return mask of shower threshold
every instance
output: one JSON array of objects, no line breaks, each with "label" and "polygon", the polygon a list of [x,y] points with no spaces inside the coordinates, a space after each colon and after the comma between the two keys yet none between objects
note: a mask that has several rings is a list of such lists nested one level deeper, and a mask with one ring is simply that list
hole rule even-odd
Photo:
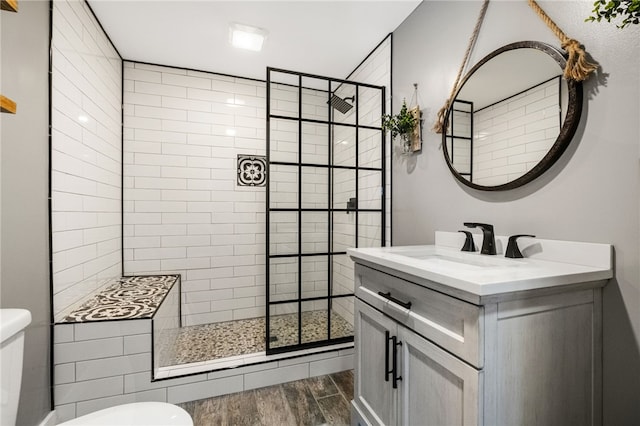
[{"label": "shower threshold", "polygon": [[[349,342],[332,345],[270,355],[266,355],[265,351],[250,354],[234,356],[225,358],[164,367],[160,367],[155,375],[154,380],[159,380],[187,376],[199,373],[212,372],[219,370],[229,369],[298,357],[309,355],[333,352],[339,350],[349,349],[354,347],[353,342]],[[328,353],[327,357],[333,356]]]}]

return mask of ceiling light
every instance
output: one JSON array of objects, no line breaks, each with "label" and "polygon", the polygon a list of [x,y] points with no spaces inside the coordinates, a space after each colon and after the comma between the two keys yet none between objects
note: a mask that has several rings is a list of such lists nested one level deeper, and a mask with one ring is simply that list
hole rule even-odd
[{"label": "ceiling light", "polygon": [[263,29],[259,28],[236,23],[231,23],[229,29],[229,42],[235,47],[255,51],[261,51],[265,39],[267,35],[267,31]]}]

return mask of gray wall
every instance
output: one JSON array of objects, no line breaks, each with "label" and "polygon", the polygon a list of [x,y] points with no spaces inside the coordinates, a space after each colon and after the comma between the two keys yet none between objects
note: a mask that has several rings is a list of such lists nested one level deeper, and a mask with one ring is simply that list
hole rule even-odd
[{"label": "gray wall", "polygon": [[2,76],[1,92],[17,102],[18,114],[1,114],[1,281],[0,304],[2,308],[17,307],[29,309],[33,317],[32,324],[27,328],[25,342],[25,356],[20,406],[18,416],[18,425],[36,425],[50,412],[50,382],[49,344],[50,304],[48,226],[48,87],[49,2],[45,1],[20,1],[18,13],[1,11],[1,42]]},{"label": "gray wall", "polygon": [[[582,120],[574,140],[559,162],[538,180],[516,190],[494,193],[472,190],[458,183],[448,171],[440,147],[441,136],[429,131],[437,111],[448,96],[482,2],[426,1],[393,33],[393,110],[398,111],[403,97],[410,98],[414,83],[418,82],[425,123],[424,149],[422,153],[409,159],[393,157],[393,213],[394,245],[433,243],[435,230],[459,230],[463,221],[489,222],[495,225],[497,234],[533,233],[541,238],[610,243],[615,246],[616,266],[615,277],[604,290],[604,424],[640,424],[640,354],[639,212],[640,74],[640,26],[619,30],[612,23],[584,23],[592,8],[592,2],[542,1],[541,5],[566,34],[579,40],[602,67],[601,74],[590,78],[585,84],[585,99]],[[472,65],[496,48],[513,41],[532,40],[542,41],[560,47],[556,38],[524,1],[493,1],[490,5],[471,61]]]}]

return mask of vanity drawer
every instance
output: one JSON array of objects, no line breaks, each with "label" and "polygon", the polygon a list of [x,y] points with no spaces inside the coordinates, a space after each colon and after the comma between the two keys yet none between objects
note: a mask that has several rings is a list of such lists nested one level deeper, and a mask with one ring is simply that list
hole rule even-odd
[{"label": "vanity drawer", "polygon": [[478,368],[482,368],[484,363],[484,354],[482,348],[483,316],[483,308],[440,293],[419,285],[367,267],[355,264],[356,296],[407,327],[415,331],[450,352]]}]

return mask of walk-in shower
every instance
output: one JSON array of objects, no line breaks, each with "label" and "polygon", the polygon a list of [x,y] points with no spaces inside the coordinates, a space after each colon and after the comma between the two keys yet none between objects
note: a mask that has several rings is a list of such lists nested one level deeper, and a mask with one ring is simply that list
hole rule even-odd
[{"label": "walk-in shower", "polygon": [[267,72],[267,186],[266,335],[266,350],[268,354],[353,341],[353,300],[354,294],[353,265],[345,252],[348,247],[382,246],[385,240],[384,187],[384,134],[380,127],[380,118],[384,112],[384,88],[377,86],[270,68]]},{"label": "walk-in shower", "polygon": [[[385,240],[384,187],[384,136],[381,126],[385,98],[383,87],[269,68],[266,82],[242,80],[229,87],[226,77],[210,76],[211,92],[194,91],[189,113],[193,119],[211,120],[212,115],[200,110],[217,111],[216,120],[234,124],[238,134],[231,138],[225,125],[203,130],[201,123],[190,123],[183,136],[173,131],[167,142],[157,142],[161,151],[189,157],[179,170],[171,161],[179,161],[167,155],[153,157],[154,162],[162,160],[165,174],[149,178],[146,157],[135,149],[148,149],[146,138],[157,136],[144,131],[133,132],[137,139],[127,144],[128,172],[134,175],[126,194],[127,220],[160,218],[185,222],[159,226],[126,222],[128,267],[160,267],[160,269],[132,271],[138,273],[180,273],[182,277],[182,326],[166,334],[158,346],[159,374],[192,374],[195,370],[228,368],[291,356],[290,351],[301,349],[345,349],[353,339],[354,271],[346,252],[349,247],[381,246]],[[160,265],[144,260],[151,255],[182,257],[178,259],[159,259]],[[157,209],[157,216],[139,213],[133,208]],[[149,250],[145,246],[156,242],[168,245],[160,250]],[[191,191],[171,190],[166,186],[184,184]],[[178,197],[177,201],[164,201],[162,197]],[[152,204],[144,197],[159,196]],[[217,132],[214,136],[198,132]]]}]

